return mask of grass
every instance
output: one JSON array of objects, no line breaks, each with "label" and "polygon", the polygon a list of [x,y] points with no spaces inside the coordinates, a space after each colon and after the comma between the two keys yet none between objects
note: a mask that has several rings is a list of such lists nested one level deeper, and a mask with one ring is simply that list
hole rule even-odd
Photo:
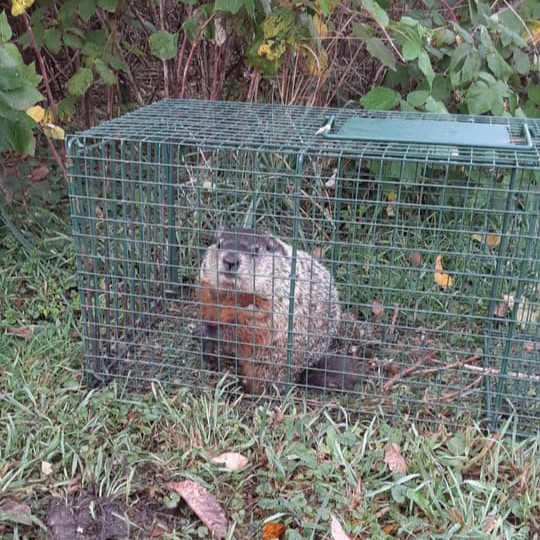
[{"label": "grass", "polygon": [[[261,538],[265,521],[277,521],[286,525],[285,539],[330,539],[329,516],[335,515],[352,538],[365,539],[408,538],[481,539],[486,538],[540,539],[540,435],[523,441],[514,436],[512,419],[496,434],[485,434],[472,423],[452,432],[443,426],[426,428],[407,420],[376,417],[357,418],[330,404],[318,408],[288,399],[281,404],[263,401],[231,400],[226,379],[210,394],[196,396],[186,388],[167,393],[157,381],[145,395],[134,395],[118,384],[89,392],[83,385],[74,258],[66,221],[46,213],[29,210],[23,227],[38,251],[26,253],[5,229],[0,230],[0,538],[37,538],[46,536],[45,528],[53,529],[52,509],[61,502],[81,517],[84,507],[95,522],[88,526],[96,538],[106,530],[114,538],[111,514],[124,523],[115,527],[127,537],[176,539],[207,538],[209,533],[198,518],[165,487],[167,482],[191,479],[207,487],[227,512],[230,526],[228,538]],[[226,451],[240,452],[250,460],[246,468],[234,474],[210,459]],[[405,474],[392,473],[384,459],[388,443],[397,443],[408,468]],[[64,534],[57,524],[52,539],[74,538],[74,528]]]}]

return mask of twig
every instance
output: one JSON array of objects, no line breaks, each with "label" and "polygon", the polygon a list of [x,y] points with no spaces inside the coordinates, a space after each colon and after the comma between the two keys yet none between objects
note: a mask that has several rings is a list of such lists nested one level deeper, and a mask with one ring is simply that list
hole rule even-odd
[{"label": "twig", "polygon": [[399,316],[399,307],[396,303],[394,306],[394,311],[390,325],[388,329],[387,334],[388,337],[392,337],[395,333],[396,323],[397,325],[397,320]]},{"label": "twig", "polygon": [[23,15],[24,24],[33,50],[37,58],[46,92],[49,104],[53,114],[54,123],[58,122],[56,104],[50,86],[47,72],[43,57],[37,45],[28,14],[25,12]]},{"label": "twig", "polygon": [[184,99],[187,76],[191,62],[199,41],[202,33],[206,27],[215,17],[215,13],[213,13],[199,28],[192,44],[192,46],[184,67],[182,81],[180,97]]},{"label": "twig", "polygon": [[451,401],[458,397],[462,396],[464,392],[473,388],[477,386],[481,383],[483,379],[483,375],[479,375],[473,382],[466,386],[452,392],[450,392],[441,396],[435,396],[431,398],[424,398],[424,403],[441,403]]},{"label": "twig", "polygon": [[482,375],[486,375],[503,376],[509,378],[531,381],[540,382],[540,375],[530,374],[519,372],[510,371],[504,374],[501,370],[494,368],[487,368],[466,364],[462,366],[465,370],[482,373]]},{"label": "twig", "polygon": [[448,3],[446,0],[441,0],[441,3],[445,8],[453,22],[459,24],[459,21],[453,9]]}]

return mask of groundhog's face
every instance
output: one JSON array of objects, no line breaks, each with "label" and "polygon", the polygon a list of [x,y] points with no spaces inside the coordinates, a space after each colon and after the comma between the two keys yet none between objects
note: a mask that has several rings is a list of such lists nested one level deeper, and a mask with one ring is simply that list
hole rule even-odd
[{"label": "groundhog's face", "polygon": [[[283,271],[283,259],[287,256],[281,243],[271,235],[251,229],[234,229],[222,231],[219,235],[217,243],[209,248],[202,265],[200,277],[214,284],[219,288],[234,289],[249,292],[259,292],[266,295],[270,295],[272,290],[272,283],[277,267]],[[281,262],[276,261],[281,258]]]}]

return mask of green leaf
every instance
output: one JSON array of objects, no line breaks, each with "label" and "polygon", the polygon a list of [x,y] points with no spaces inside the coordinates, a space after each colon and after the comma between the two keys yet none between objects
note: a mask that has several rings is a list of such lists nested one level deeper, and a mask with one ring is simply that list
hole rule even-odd
[{"label": "green leaf", "polygon": [[407,103],[416,108],[419,108],[425,105],[426,100],[429,95],[429,91],[425,90],[420,90],[411,92],[407,96]]},{"label": "green leaf", "polygon": [[387,14],[383,8],[374,0],[359,0],[362,5],[368,12],[371,16],[380,26],[384,27],[388,26],[389,22],[389,18]]},{"label": "green leaf", "polygon": [[12,37],[12,31],[7,19],[7,17],[4,10],[0,14],[0,43],[5,43],[9,41]]},{"label": "green leaf", "polygon": [[496,81],[492,84],[488,84],[482,81],[478,81],[470,86],[466,94],[465,100],[470,114],[483,114],[490,112],[496,115],[501,115],[504,111],[504,104],[503,99],[509,95],[509,89],[503,81]]},{"label": "green leaf", "polygon": [[513,62],[516,72],[522,75],[526,75],[530,69],[530,62],[528,54],[519,49],[515,48],[513,52]]},{"label": "green leaf", "polygon": [[86,36],[84,45],[82,49],[82,54],[91,58],[101,58],[106,47],[107,43],[107,36],[104,31],[99,30],[97,31],[89,32]]},{"label": "green leaf", "polygon": [[4,44],[0,44],[0,65],[2,69],[9,67],[24,67],[24,62],[20,53],[16,46],[12,43],[6,43]]},{"label": "green leaf", "polygon": [[45,44],[49,50],[55,54],[59,52],[62,46],[62,35],[60,30],[53,28],[49,28],[44,31],[44,38]]},{"label": "green leaf", "polygon": [[352,26],[353,35],[360,38],[365,39],[372,37],[374,33],[373,27],[367,24],[354,22],[353,21]]},{"label": "green leaf", "polygon": [[512,69],[506,62],[502,57],[496,50],[493,50],[488,53],[486,58],[488,66],[491,71],[497,78],[502,79],[507,79],[512,73]]},{"label": "green leaf", "polygon": [[439,47],[442,45],[452,45],[455,41],[455,34],[450,29],[446,28],[439,28],[433,32],[431,42],[434,47]]},{"label": "green leaf", "polygon": [[154,33],[149,36],[149,43],[152,54],[162,60],[168,60],[176,57],[178,41],[178,34],[173,34],[165,30],[161,30]]},{"label": "green leaf", "polygon": [[396,107],[400,102],[401,98],[399,93],[388,88],[382,87],[376,87],[360,99],[360,103],[365,109],[372,110],[390,110]]},{"label": "green leaf", "polygon": [[65,45],[72,48],[77,49],[81,49],[83,45],[83,41],[82,40],[79,36],[72,33],[65,32],[63,36],[63,40]]},{"label": "green leaf", "polygon": [[536,85],[529,85],[527,92],[529,100],[531,100],[534,104],[539,105],[540,105],[540,86]]},{"label": "green leaf", "polygon": [[79,15],[83,22],[88,22],[96,12],[96,0],[81,0],[78,5],[78,9]]},{"label": "green leaf", "polygon": [[74,75],[68,80],[67,85],[68,91],[70,95],[77,96],[83,96],[91,85],[93,81],[93,75],[91,69],[84,67],[80,67]]},{"label": "green leaf", "polygon": [[1,102],[7,105],[11,108],[20,111],[24,111],[43,99],[42,94],[30,83],[25,79],[22,86],[12,90],[0,91],[0,102]]},{"label": "green leaf", "polygon": [[320,9],[321,13],[325,16],[329,16],[330,15],[332,10],[331,7],[329,0],[317,0],[317,4]]},{"label": "green leaf", "polygon": [[35,143],[32,131],[32,126],[27,124],[24,119],[23,115],[27,117],[26,113],[20,113],[20,121],[3,118],[0,112],[0,152],[11,150],[21,154],[33,155],[35,148]]},{"label": "green leaf", "polygon": [[448,112],[445,106],[441,101],[435,100],[432,96],[428,96],[426,100],[425,107],[426,111],[428,112],[440,114],[447,114]]},{"label": "green leaf", "polygon": [[117,78],[114,72],[100,59],[96,59],[94,63],[97,72],[105,84],[111,86],[117,84]]},{"label": "green leaf", "polygon": [[243,0],[216,0],[214,8],[217,11],[222,11],[227,12],[233,14],[237,14],[243,6]]},{"label": "green leaf", "polygon": [[429,83],[430,87],[432,86],[435,75],[433,70],[429,56],[425,50],[422,50],[418,58],[418,66],[421,71],[425,76]]},{"label": "green leaf", "polygon": [[402,52],[404,60],[409,61],[414,60],[419,57],[422,50],[423,50],[421,44],[417,42],[412,40],[407,40],[404,44],[402,48]]},{"label": "green leaf", "polygon": [[374,37],[367,40],[367,49],[369,53],[372,57],[376,58],[382,62],[386,66],[392,70],[396,72],[396,61],[393,53],[391,49],[386,46],[380,38]]},{"label": "green leaf", "polygon": [[25,81],[23,77],[19,68],[15,67],[8,67],[0,69],[0,90],[6,91],[13,90],[19,88],[23,86]]},{"label": "green leaf", "polygon": [[460,71],[460,83],[465,84],[474,80],[477,78],[481,65],[480,57],[478,53],[474,48],[467,55]]},{"label": "green leaf", "polygon": [[461,63],[466,57],[473,49],[472,45],[468,43],[463,43],[457,47],[452,53],[449,66],[449,70],[452,72],[458,71],[458,67]]},{"label": "green leaf", "polygon": [[114,12],[117,10],[118,4],[118,0],[97,0],[98,5],[105,11]]},{"label": "green leaf", "polygon": [[190,42],[194,42],[199,26],[198,17],[194,16],[186,19],[182,25],[182,29]]}]

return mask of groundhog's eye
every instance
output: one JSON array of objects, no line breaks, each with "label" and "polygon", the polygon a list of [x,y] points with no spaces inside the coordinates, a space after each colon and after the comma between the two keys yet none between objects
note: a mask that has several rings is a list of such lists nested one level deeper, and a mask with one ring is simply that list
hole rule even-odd
[{"label": "groundhog's eye", "polygon": [[274,240],[269,239],[266,243],[266,250],[269,252],[274,252],[275,250],[275,243],[272,241]]}]

